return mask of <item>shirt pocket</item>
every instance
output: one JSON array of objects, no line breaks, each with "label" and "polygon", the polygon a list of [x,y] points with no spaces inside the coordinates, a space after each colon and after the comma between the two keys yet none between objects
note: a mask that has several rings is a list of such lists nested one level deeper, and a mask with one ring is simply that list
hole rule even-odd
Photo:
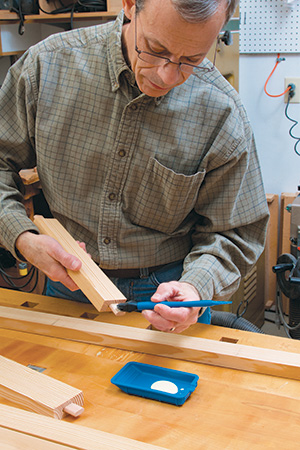
[{"label": "shirt pocket", "polygon": [[205,176],[205,170],[189,175],[174,172],[173,170],[164,166],[154,158],[150,158],[138,188],[134,193],[130,195],[131,199],[128,206],[128,212],[131,222],[135,224],[169,234],[173,233],[180,225],[193,209],[198,195],[199,190]]}]

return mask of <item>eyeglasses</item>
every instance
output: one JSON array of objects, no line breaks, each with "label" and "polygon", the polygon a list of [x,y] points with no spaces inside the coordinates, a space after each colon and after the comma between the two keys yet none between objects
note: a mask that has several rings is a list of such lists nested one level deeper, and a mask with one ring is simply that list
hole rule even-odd
[{"label": "eyeglasses", "polygon": [[192,74],[197,76],[201,73],[206,72],[211,72],[214,70],[219,41],[217,38],[217,40],[214,55],[212,66],[208,66],[195,65],[187,63],[178,62],[174,62],[168,58],[145,51],[140,50],[137,45],[137,13],[135,10],[135,50],[138,54],[138,58],[147,63],[154,66],[158,66],[164,64],[173,64],[178,66],[180,70],[190,75]]}]

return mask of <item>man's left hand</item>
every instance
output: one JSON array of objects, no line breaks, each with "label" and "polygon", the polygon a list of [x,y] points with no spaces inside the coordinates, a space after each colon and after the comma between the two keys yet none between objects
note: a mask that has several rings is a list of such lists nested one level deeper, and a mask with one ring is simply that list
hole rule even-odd
[{"label": "man's left hand", "polygon": [[188,307],[172,308],[165,305],[160,305],[160,301],[178,301],[182,302],[190,300],[200,300],[200,296],[196,288],[192,285],[185,282],[172,281],[170,282],[160,284],[155,293],[150,300],[158,303],[153,310],[144,310],[142,313],[145,318],[158,330],[168,332],[180,333],[186,329],[191,325],[198,321],[200,307]]}]

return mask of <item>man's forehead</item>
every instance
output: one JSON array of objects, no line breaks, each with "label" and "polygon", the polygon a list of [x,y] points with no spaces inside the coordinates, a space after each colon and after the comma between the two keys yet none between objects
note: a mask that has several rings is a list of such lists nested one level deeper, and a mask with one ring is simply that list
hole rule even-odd
[{"label": "man's forehead", "polygon": [[[176,54],[178,50],[183,56],[193,58],[200,58],[206,55],[212,42],[208,47],[206,42],[208,37],[207,28],[208,22],[200,23],[192,23],[185,21],[172,6],[173,10],[171,16],[167,14],[164,18],[161,12],[153,12],[152,8],[146,8],[140,11],[136,17],[139,34],[149,46],[158,52],[163,52],[172,54]],[[147,0],[149,5],[152,0]],[[217,36],[213,35],[213,40]]]}]

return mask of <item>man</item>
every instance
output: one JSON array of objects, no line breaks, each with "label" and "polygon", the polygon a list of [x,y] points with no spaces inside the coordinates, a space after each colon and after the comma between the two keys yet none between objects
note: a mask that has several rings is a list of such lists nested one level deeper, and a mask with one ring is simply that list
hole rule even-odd
[{"label": "man", "polygon": [[[228,299],[238,287],[241,277],[246,275],[263,250],[268,214],[261,176],[251,129],[238,95],[205,57],[235,7],[235,0],[123,0],[123,10],[116,22],[53,36],[29,50],[12,68],[2,88],[0,103],[1,119],[1,225],[2,242],[14,254],[31,262],[49,277],[47,294],[85,301],[83,295],[67,274],[66,269],[79,270],[80,261],[63,250],[55,240],[39,234],[26,216],[21,204],[20,183],[17,173],[21,168],[37,166],[44,193],[52,213],[78,241],[84,242],[92,257],[116,284],[128,299],[161,301],[166,300]],[[144,315],[154,327],[160,330],[180,333],[198,320],[209,323],[210,311],[197,308],[171,308],[158,304],[153,311],[144,311]]]}]

